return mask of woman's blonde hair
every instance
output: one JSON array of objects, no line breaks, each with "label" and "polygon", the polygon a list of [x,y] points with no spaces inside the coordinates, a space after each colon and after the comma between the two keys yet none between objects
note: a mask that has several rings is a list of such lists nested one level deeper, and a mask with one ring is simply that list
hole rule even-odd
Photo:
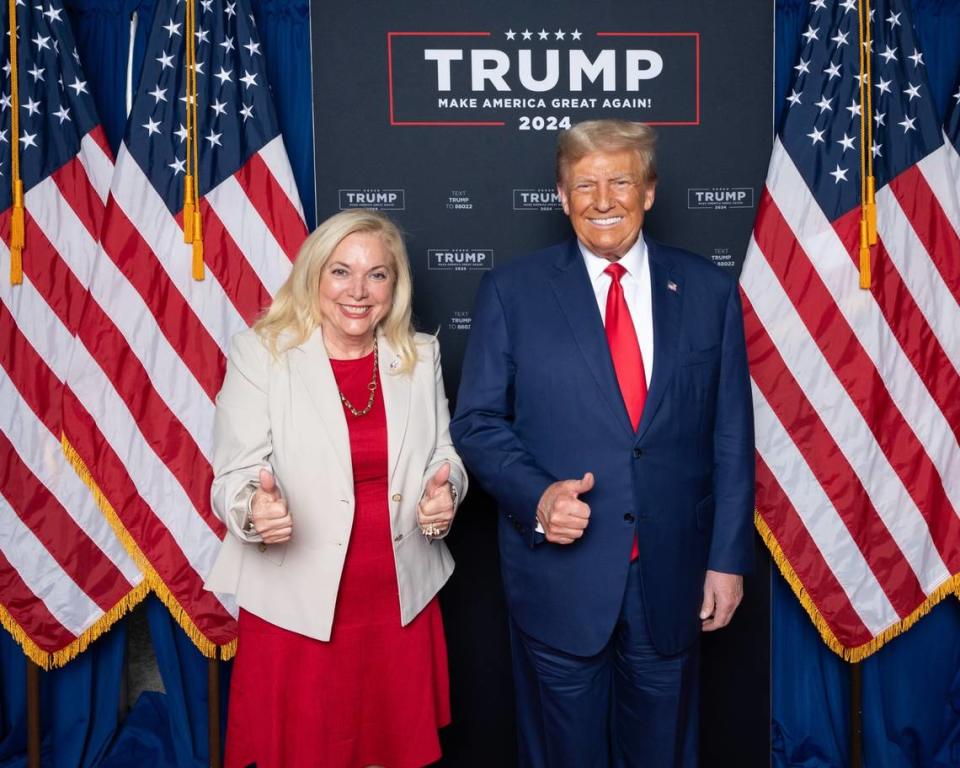
[{"label": "woman's blonde hair", "polygon": [[412,321],[412,281],[409,261],[403,238],[398,228],[387,216],[375,210],[358,209],[341,212],[325,220],[306,239],[299,250],[290,275],[278,291],[266,312],[253,327],[274,355],[279,355],[307,340],[314,331],[323,324],[319,306],[319,287],[323,271],[336,248],[349,235],[359,233],[378,235],[392,260],[391,268],[395,279],[391,309],[380,324],[385,337],[401,358],[399,372],[406,373],[413,369],[416,359]]}]

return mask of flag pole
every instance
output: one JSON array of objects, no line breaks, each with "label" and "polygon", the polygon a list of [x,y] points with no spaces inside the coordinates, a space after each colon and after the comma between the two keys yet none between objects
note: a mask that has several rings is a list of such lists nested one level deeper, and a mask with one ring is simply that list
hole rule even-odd
[{"label": "flag pole", "polygon": [[208,730],[209,762],[210,768],[221,768],[220,717],[219,646],[217,646],[213,657],[208,659]]},{"label": "flag pole", "polygon": [[860,662],[850,663],[850,713],[849,746],[850,757],[849,762],[850,768],[862,768],[862,671]]},{"label": "flag pole", "polygon": [[41,744],[39,675],[40,667],[28,657],[24,657],[26,664],[27,741],[27,762],[28,768],[40,768],[40,748]]}]

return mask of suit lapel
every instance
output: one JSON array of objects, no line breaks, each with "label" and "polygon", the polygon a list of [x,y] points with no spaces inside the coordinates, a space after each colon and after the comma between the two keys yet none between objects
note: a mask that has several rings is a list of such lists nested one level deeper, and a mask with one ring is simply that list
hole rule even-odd
[{"label": "suit lapel", "polygon": [[557,271],[551,281],[562,311],[567,319],[574,337],[586,361],[587,366],[595,378],[604,400],[623,427],[632,433],[632,426],[621,394],[610,354],[602,320],[583,259],[575,240],[571,240],[566,250],[557,263]]},{"label": "suit lapel", "polygon": [[332,444],[333,452],[350,489],[353,487],[352,463],[350,459],[351,454],[348,430],[334,375],[323,343],[322,332],[318,327],[304,343],[292,349],[288,355],[291,367],[299,377],[304,389],[318,416],[324,433]]},{"label": "suit lapel", "polygon": [[683,287],[682,272],[671,264],[657,243],[646,238],[650,268],[654,343],[654,363],[650,386],[637,433],[638,440],[649,427],[658,407],[669,387],[676,365],[681,326],[681,312],[683,297]]},{"label": "suit lapel", "polygon": [[392,483],[406,434],[410,406],[411,384],[411,375],[396,373],[400,363],[400,357],[382,334],[378,334],[378,346],[380,382],[386,415],[388,442],[388,477]]}]

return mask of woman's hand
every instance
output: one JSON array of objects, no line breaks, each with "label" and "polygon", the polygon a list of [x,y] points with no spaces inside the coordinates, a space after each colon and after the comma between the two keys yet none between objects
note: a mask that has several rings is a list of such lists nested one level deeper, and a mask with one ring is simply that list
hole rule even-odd
[{"label": "woman's hand", "polygon": [[266,544],[277,544],[289,541],[292,534],[292,518],[287,508],[287,502],[282,497],[273,475],[265,469],[260,469],[260,487],[254,492],[251,503],[251,521],[254,528]]},{"label": "woman's hand", "polygon": [[454,505],[452,489],[449,482],[450,468],[449,462],[445,462],[428,481],[422,497],[418,506],[418,522],[422,533],[428,537],[440,536],[446,533],[454,516]]}]

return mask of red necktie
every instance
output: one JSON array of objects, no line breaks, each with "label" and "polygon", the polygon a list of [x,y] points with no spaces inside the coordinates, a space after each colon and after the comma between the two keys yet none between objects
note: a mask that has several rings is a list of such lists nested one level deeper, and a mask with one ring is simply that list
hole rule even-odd
[{"label": "red necktie", "polygon": [[[620,280],[627,270],[618,263],[611,263],[604,271],[612,278],[607,297],[605,316],[605,330],[619,386],[634,430],[638,427],[647,393],[646,380],[642,356],[634,325],[623,292]],[[630,558],[631,562],[637,559],[639,554],[637,539],[635,535]]]}]

